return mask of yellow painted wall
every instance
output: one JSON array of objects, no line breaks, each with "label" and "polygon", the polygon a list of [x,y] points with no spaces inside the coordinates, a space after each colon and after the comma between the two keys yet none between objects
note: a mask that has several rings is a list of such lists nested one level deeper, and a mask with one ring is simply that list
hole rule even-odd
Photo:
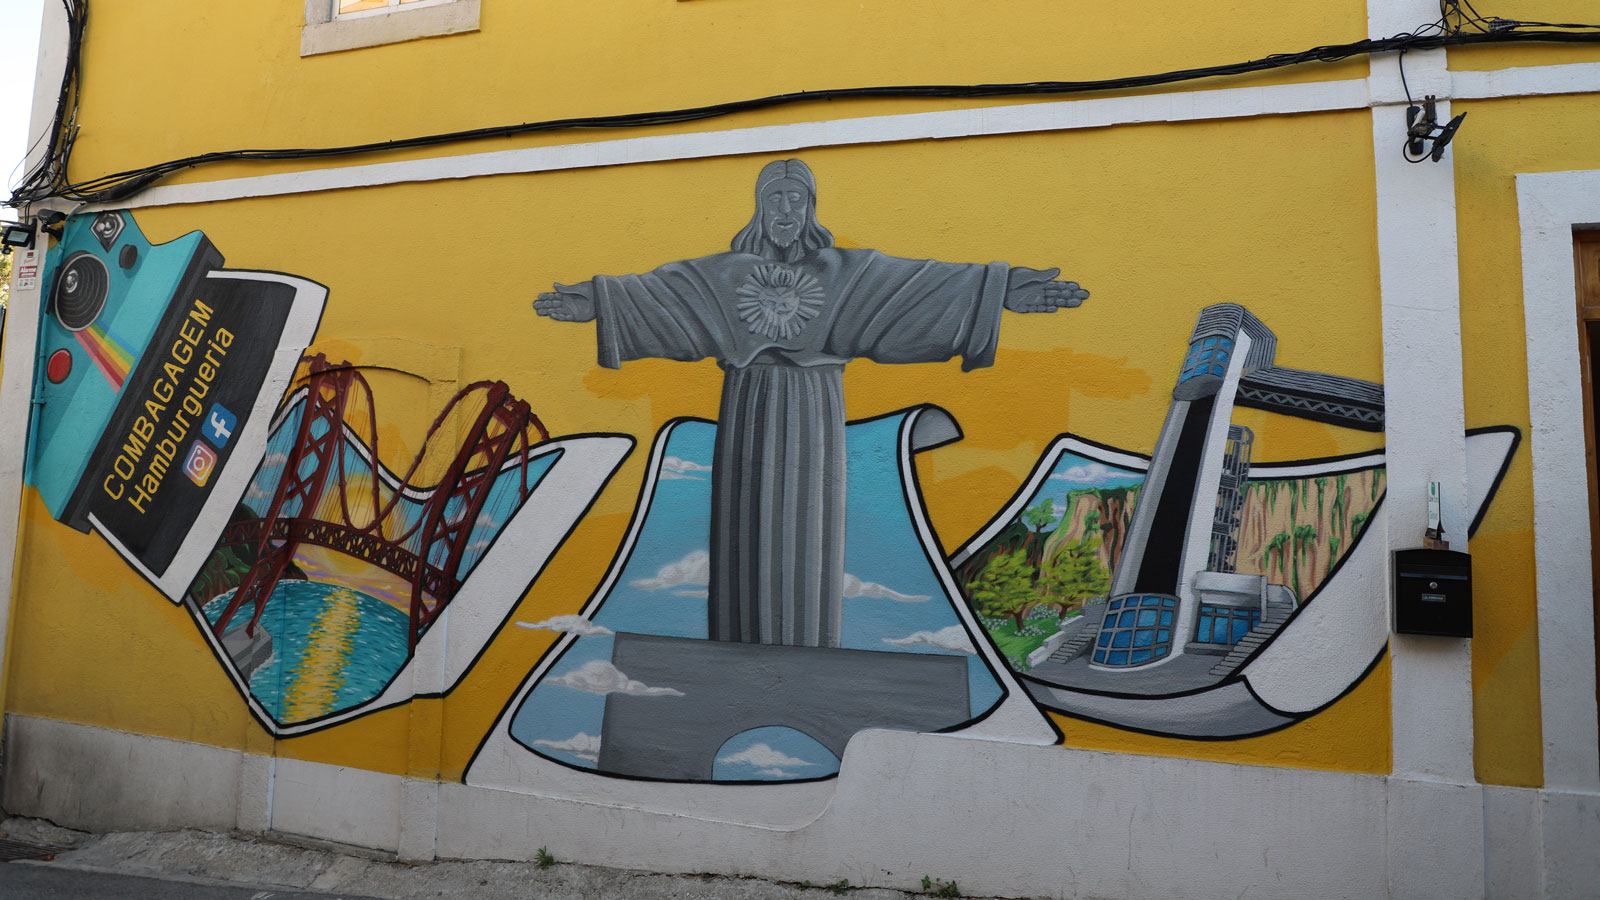
[{"label": "yellow painted wall", "polygon": [[[299,2],[197,6],[176,0],[96,4],[87,46],[82,118],[93,124],[73,159],[77,179],[223,148],[335,146],[558,118],[676,109],[804,90],[890,84],[952,84],[1100,79],[1229,63],[1365,37],[1365,5],[1351,0],[1319,7],[1316,17],[1268,0],[1234,0],[1222,8],[1167,0],[1132,12],[1112,4],[1047,0],[994,4],[976,0],[940,0],[908,6],[827,0],[806,4],[803,12],[748,0],[624,0],[620,2],[487,0],[477,33],[299,58],[303,7]],[[1014,102],[1005,99],[974,104],[945,101],[860,101],[802,105],[669,129],[697,130]],[[1272,72],[1266,79],[1208,81],[1210,87],[1365,76],[1366,66],[1358,60]],[[634,129],[479,142],[460,152],[661,133]],[[201,180],[285,170],[280,164],[214,166],[192,174]]]},{"label": "yellow painted wall", "polygon": [[[874,247],[895,255],[1061,267],[1095,294],[1083,308],[1049,317],[1007,317],[995,367],[963,374],[956,363],[899,367],[853,362],[845,379],[852,418],[935,401],[962,423],[965,440],[920,456],[918,473],[940,541],[955,551],[1008,499],[1055,436],[1065,432],[1147,454],[1153,447],[1195,313],[1214,302],[1241,302],[1277,332],[1280,365],[1383,380],[1370,114],[1357,111],[803,151],[819,180],[819,216],[843,246]],[[1109,4],[945,0],[905,10],[823,0],[796,16],[742,0],[529,4],[486,0],[479,33],[300,59],[300,4],[97,4],[87,54],[76,178],[223,147],[339,144],[545,118],[686,106],[792,90],[865,84],[1096,78],[1218,63],[1361,37],[1366,5],[1342,2],[1315,15],[1260,0],[1208,7],[1166,2],[1137,16]],[[623,431],[640,444],[512,617],[526,622],[577,611],[603,573],[630,518],[651,436],[673,416],[715,417],[721,374],[713,363],[632,362],[617,372],[595,368],[592,329],[536,318],[528,303],[553,282],[629,272],[719,251],[749,216],[760,155],[418,184],[146,210],[137,219],[155,243],[202,228],[235,267],[289,270],[332,288],[316,348],[360,363],[406,356],[434,386],[376,379],[389,465],[406,460],[447,380],[505,379],[556,434]],[[411,702],[317,734],[274,742],[255,724],[185,613],[144,584],[104,542],[55,524],[33,494],[27,502],[7,710],[381,771],[459,779],[482,736],[553,635],[508,627],[449,698]],[[1468,426],[1527,425],[1514,172],[1600,168],[1600,113],[1590,96],[1460,103],[1471,115],[1455,146]],[[1478,777],[1487,784],[1540,784],[1531,489],[1525,444],[1472,546],[1480,560],[1474,664]],[[1379,774],[1390,768],[1387,661],[1347,696],[1307,722],[1265,737],[1215,743],[1166,739],[1055,717],[1068,746]],[[864,101],[795,107],[664,129],[523,138],[453,147],[456,152],[977,105],[950,101]],[[1256,430],[1258,462],[1354,453],[1381,447],[1379,436],[1241,409],[1235,420]],[[1455,69],[1597,59],[1592,49],[1522,47],[1451,52]],[[1203,88],[1365,76],[1360,61],[1196,85]],[[1494,11],[1559,21],[1593,16],[1576,0]],[[196,181],[302,167],[226,165],[183,176]]]},{"label": "yellow painted wall", "polygon": [[[1515,174],[1600,168],[1600,149],[1586,137],[1600,130],[1600,107],[1591,96],[1577,96],[1462,102],[1453,111],[1469,113],[1455,149],[1466,414],[1468,427],[1502,423],[1528,429],[1526,348],[1523,330],[1522,272]],[[1494,562],[1477,568],[1473,647],[1477,769],[1480,780],[1496,784],[1537,785],[1542,781],[1535,594],[1536,574],[1532,565],[1533,513],[1530,455],[1525,444],[1515,457],[1498,497],[1472,544],[1474,557]],[[1577,333],[1570,336],[1572,354],[1577,355]]]},{"label": "yellow painted wall", "polygon": [[[1153,450],[1195,314],[1213,302],[1243,303],[1279,334],[1279,364],[1382,380],[1369,117],[1359,112],[806,151],[819,183],[819,218],[844,246],[874,247],[895,255],[1061,267],[1095,294],[1082,308],[1049,316],[1006,316],[996,366],[963,375],[957,363],[905,366],[852,362],[845,379],[849,415],[864,418],[926,401],[941,404],[963,425],[965,440],[921,456],[918,473],[939,538],[953,551],[1010,497],[1052,439],[1064,431],[1145,454]],[[315,348],[363,362],[376,344],[459,348],[461,382],[504,378],[556,434],[621,430],[647,446],[660,425],[674,416],[715,417],[722,375],[713,364],[639,360],[616,371],[596,369],[593,328],[538,319],[528,304],[553,282],[644,270],[667,261],[718,252],[750,215],[754,174],[767,159],[752,156],[391,187],[140,211],[140,226],[158,243],[202,228],[235,267],[282,269],[326,283],[332,289]],[[190,621],[129,572],[105,544],[51,523],[34,503],[25,576],[49,594],[29,592],[17,624],[32,637],[14,666],[13,710],[232,746],[262,741]],[[452,696],[377,713],[318,734],[278,742],[277,752],[300,758],[458,779],[478,741],[552,636],[508,627]],[[1247,742],[1179,742],[1061,721],[1069,745],[1366,772],[1387,769],[1387,683],[1383,671],[1310,724]],[[631,512],[647,453],[633,455],[513,616],[526,622],[577,611],[605,570]],[[1238,420],[1257,430],[1256,460],[1294,459],[1373,450],[1380,436],[1241,409]],[[430,414],[411,385],[377,380],[374,384],[391,467],[405,463]],[[138,624],[141,653],[120,653],[125,613]],[[94,622],[88,634],[54,624],[62,619]],[[1304,149],[1290,156],[1274,150],[1292,141]]]},{"label": "yellow painted wall", "polygon": [[[1455,70],[1489,70],[1514,67],[1543,66],[1600,61],[1600,47],[1593,45],[1540,43],[1466,47],[1452,50],[1449,55],[1449,67]],[[1501,19],[1548,23],[1592,23],[1596,21],[1595,5],[1585,0],[1494,0],[1494,2],[1477,4],[1485,18],[1497,17]]]}]

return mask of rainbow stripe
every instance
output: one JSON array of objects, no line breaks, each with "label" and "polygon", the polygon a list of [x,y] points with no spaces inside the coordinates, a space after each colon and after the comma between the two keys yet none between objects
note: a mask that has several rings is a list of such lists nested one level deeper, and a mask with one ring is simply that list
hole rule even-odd
[{"label": "rainbow stripe", "polygon": [[78,340],[102,375],[119,392],[133,365],[134,355],[97,323],[75,333]]}]

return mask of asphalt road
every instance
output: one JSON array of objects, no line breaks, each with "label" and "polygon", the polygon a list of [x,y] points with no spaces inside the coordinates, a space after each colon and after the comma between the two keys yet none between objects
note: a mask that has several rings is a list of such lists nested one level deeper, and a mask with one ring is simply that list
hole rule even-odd
[{"label": "asphalt road", "polygon": [[226,887],[115,874],[82,871],[32,863],[9,862],[0,864],[0,898],[7,900],[144,900],[342,900],[371,900],[355,895],[337,895],[243,887]]}]

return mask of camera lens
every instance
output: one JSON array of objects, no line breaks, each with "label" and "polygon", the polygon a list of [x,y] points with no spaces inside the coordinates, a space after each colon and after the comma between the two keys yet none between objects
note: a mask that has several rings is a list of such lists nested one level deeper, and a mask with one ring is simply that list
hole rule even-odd
[{"label": "camera lens", "polygon": [[109,283],[109,276],[105,263],[91,253],[80,251],[69,256],[63,264],[52,290],[51,311],[63,327],[71,331],[79,331],[93,323],[105,305]]}]

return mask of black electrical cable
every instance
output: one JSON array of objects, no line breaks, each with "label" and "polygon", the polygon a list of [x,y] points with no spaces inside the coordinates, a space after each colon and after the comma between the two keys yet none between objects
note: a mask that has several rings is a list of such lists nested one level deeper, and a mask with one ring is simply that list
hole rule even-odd
[{"label": "black electrical cable", "polygon": [[[1417,109],[1409,89],[1404,68],[1404,59],[1405,51],[1400,51],[1397,57],[1397,64],[1402,85],[1407,98],[1408,106],[1413,109]],[[1402,158],[1409,163],[1417,164],[1429,159],[1429,154],[1425,152],[1421,156],[1413,157],[1410,150],[1411,136],[1408,130],[1408,140],[1401,144],[1400,150]]]},{"label": "black electrical cable", "polygon": [[[243,149],[201,154],[110,174],[74,183],[65,178],[65,168],[76,134],[76,81],[79,47],[87,15],[88,0],[63,0],[68,10],[72,39],[51,155],[7,202],[14,206],[57,197],[89,203],[113,203],[126,198],[169,175],[190,168],[222,161],[321,159],[562,130],[640,127],[694,121],[799,103],[864,98],[972,98],[1055,95],[1142,88],[1194,80],[1248,74],[1316,62],[1331,62],[1377,53],[1503,43],[1600,43],[1600,25],[1530,23],[1482,17],[1468,0],[1441,0],[1440,19],[1404,35],[1314,47],[1297,53],[1276,54],[1244,62],[1109,79],[961,85],[912,85],[856,87],[793,92],[676,110],[557,119],[334,147],[275,149]],[[72,101],[70,116],[65,113],[69,95]]]},{"label": "black electrical cable", "polygon": [[66,176],[66,166],[76,139],[77,125],[78,90],[83,38],[87,25],[88,0],[62,0],[66,15],[68,30],[67,56],[52,123],[41,139],[48,139],[48,148],[38,164],[24,176],[21,184],[6,205],[19,206],[37,195],[41,199],[56,196],[70,196],[71,186]]}]

